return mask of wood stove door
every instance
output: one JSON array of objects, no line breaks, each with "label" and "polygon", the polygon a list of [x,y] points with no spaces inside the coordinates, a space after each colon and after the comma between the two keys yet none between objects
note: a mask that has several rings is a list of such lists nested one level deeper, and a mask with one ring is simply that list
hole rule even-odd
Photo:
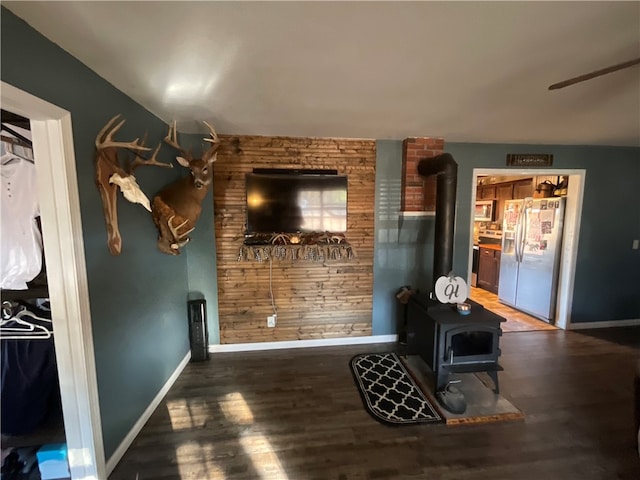
[{"label": "wood stove door", "polygon": [[454,328],[445,332],[442,339],[443,343],[441,351],[443,355],[442,362],[446,364],[457,364],[491,362],[497,362],[500,352],[499,345],[499,340],[500,330],[492,327],[479,325],[466,325]]}]

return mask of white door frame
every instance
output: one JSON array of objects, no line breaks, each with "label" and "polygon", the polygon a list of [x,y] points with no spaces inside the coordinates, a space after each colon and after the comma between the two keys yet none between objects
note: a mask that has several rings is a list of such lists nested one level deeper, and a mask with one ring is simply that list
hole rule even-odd
[{"label": "white door frame", "polygon": [[[479,168],[473,170],[471,201],[470,232],[473,232],[475,203],[477,191],[477,181],[479,176],[494,175],[512,176],[516,175],[537,176],[569,176],[569,181],[565,210],[561,262],[559,270],[558,289],[555,320],[555,326],[565,330],[571,328],[571,314],[580,226],[586,169],[519,169]],[[473,255],[473,233],[470,239],[470,250],[468,268],[468,280],[470,285],[471,278]]]},{"label": "white door frame", "polygon": [[106,478],[105,463],[99,404],[89,300],[72,131],[71,117],[69,112],[1,81],[0,95],[2,108],[30,119],[37,180],[48,284],[54,329],[54,336],[67,446],[72,480],[97,480]]}]

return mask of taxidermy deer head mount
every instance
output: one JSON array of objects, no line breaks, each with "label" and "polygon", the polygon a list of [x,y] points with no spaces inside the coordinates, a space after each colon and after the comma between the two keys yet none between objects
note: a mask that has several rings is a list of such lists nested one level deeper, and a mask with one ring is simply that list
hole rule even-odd
[{"label": "taxidermy deer head mount", "polygon": [[164,141],[179,151],[181,155],[176,157],[181,166],[190,169],[190,174],[164,187],[153,199],[151,206],[152,216],[159,233],[157,245],[161,252],[173,255],[179,255],[180,248],[190,241],[188,235],[195,227],[201,213],[201,205],[208,192],[212,180],[213,164],[216,160],[219,146],[219,139],[213,127],[206,122],[202,122],[209,128],[210,138],[204,138],[205,142],[210,142],[211,146],[198,158],[194,158],[178,144],[176,126],[174,121]]},{"label": "taxidermy deer head mount", "polygon": [[[133,174],[134,170],[140,165],[173,168],[171,164],[162,163],[155,160],[161,144],[155,149],[151,157],[147,159],[140,156],[140,152],[146,152],[151,150],[137,139],[129,142],[114,141],[113,137],[126,121],[124,119],[115,124],[120,115],[118,114],[109,121],[100,131],[95,139],[96,153],[95,159],[96,175],[95,180],[101,197],[107,230],[107,242],[109,251],[113,255],[119,255],[123,246],[118,224],[117,203],[117,192],[118,186],[126,199],[134,203],[139,203],[151,212],[149,200],[139,187]],[[135,153],[135,158],[133,162],[126,162],[126,166],[122,167],[117,153],[122,149]]]}]

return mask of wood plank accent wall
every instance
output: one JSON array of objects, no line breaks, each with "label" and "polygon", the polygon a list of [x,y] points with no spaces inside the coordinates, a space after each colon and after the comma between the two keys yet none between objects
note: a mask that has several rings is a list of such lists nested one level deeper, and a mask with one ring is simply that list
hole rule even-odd
[{"label": "wood plank accent wall", "polygon": [[[214,201],[219,299],[220,342],[224,344],[365,336],[371,335],[373,275],[375,173],[376,149],[374,140],[245,136],[221,136],[221,145],[214,168]],[[270,266],[270,262],[238,261],[239,249],[243,242],[246,217],[245,200],[245,174],[252,172],[253,168],[293,168],[336,169],[338,173],[348,175],[347,241],[355,248],[356,259],[319,262],[306,261],[274,260]],[[267,316],[273,313],[270,294],[270,274],[273,294],[278,314],[276,328],[267,328]]]}]

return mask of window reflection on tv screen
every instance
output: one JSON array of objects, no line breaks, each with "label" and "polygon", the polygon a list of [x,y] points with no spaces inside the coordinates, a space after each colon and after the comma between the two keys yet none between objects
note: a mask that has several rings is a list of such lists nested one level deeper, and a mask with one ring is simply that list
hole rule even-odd
[{"label": "window reflection on tv screen", "polygon": [[304,232],[347,232],[347,177],[342,175],[271,174],[252,174],[246,176],[247,233],[262,233],[281,232],[285,233]]}]

